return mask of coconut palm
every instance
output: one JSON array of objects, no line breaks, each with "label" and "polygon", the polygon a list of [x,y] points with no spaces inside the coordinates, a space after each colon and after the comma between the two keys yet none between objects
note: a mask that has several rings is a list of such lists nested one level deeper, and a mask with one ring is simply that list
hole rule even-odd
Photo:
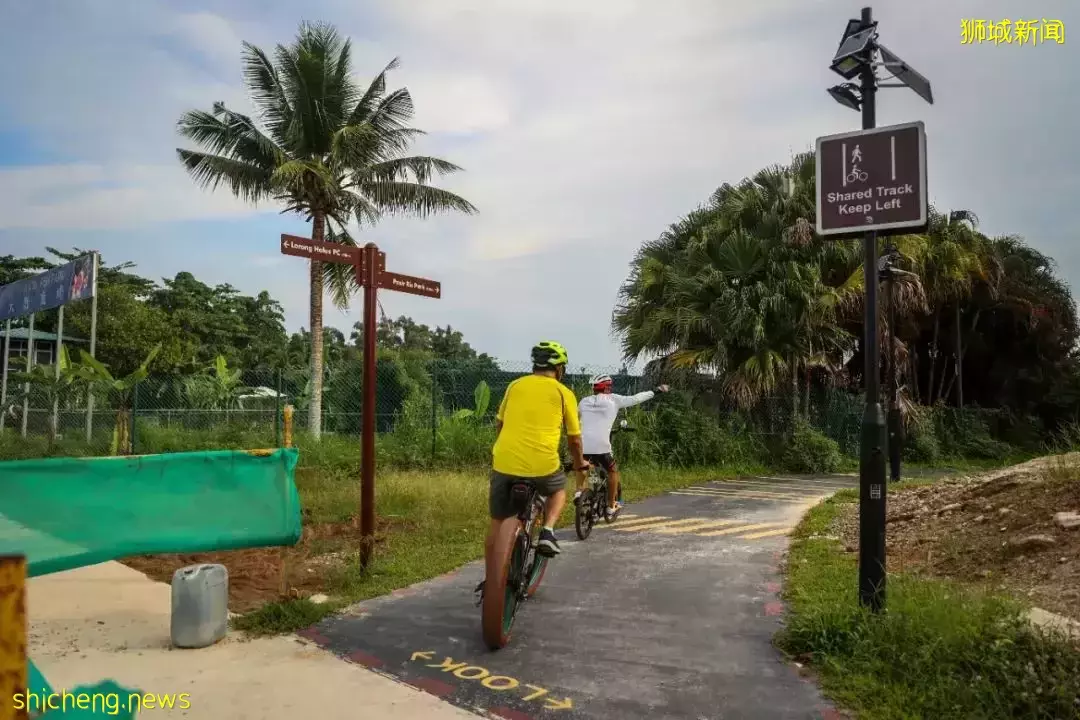
[{"label": "coconut palm", "polygon": [[[412,98],[406,89],[386,91],[386,74],[398,66],[396,58],[362,91],[352,78],[351,46],[331,25],[303,23],[293,44],[276,46],[273,56],[244,42],[243,65],[245,83],[258,113],[258,121],[215,102],[211,111],[188,111],[178,122],[180,135],[199,146],[199,150],[177,149],[180,161],[199,185],[213,190],[223,184],[236,196],[254,203],[272,201],[312,222],[312,240],[357,245],[347,228],[354,219],[363,229],[389,213],[423,217],[438,211],[476,212],[466,199],[428,184],[434,175],[459,171],[456,165],[434,157],[404,155],[413,140],[423,132],[407,125],[413,114]],[[325,282],[338,306],[344,307],[357,285],[349,268],[342,264],[310,262],[310,322],[312,399],[309,409],[309,429],[317,438],[321,429],[321,396],[323,381],[323,301]]]}]

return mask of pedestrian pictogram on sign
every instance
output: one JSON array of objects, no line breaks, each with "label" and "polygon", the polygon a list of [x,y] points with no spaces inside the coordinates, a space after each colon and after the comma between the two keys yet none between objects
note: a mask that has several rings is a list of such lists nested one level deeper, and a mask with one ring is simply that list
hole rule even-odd
[{"label": "pedestrian pictogram on sign", "polygon": [[923,122],[911,123],[818,138],[816,163],[817,211],[817,232],[821,235],[855,234],[870,231],[910,232],[925,226],[927,221],[926,144]]}]

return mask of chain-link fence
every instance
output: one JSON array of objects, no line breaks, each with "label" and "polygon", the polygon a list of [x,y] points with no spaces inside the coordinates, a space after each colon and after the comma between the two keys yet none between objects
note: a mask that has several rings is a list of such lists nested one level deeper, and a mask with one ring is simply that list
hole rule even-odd
[{"label": "chain-link fence", "polygon": [[[0,458],[58,455],[142,454],[233,447],[266,447],[282,445],[284,406],[294,407],[294,433],[299,445],[311,447],[312,386],[306,369],[213,373],[184,377],[150,377],[129,388],[96,389],[91,413],[86,387],[10,386],[0,441]],[[708,462],[761,451],[790,433],[797,422],[806,423],[837,442],[843,453],[857,456],[863,404],[861,396],[842,389],[802,388],[785,396],[765,397],[749,407],[737,407],[727,399],[720,382],[706,376],[682,377],[671,382],[674,392],[625,413],[641,431],[632,439],[620,439],[622,454],[678,462]],[[490,458],[495,413],[508,385],[531,368],[486,359],[454,361],[414,358],[404,353],[382,352],[376,370],[376,426],[381,460],[404,466],[482,464]],[[914,423],[912,441],[932,460],[935,453],[948,452],[940,437],[973,436],[990,452],[1002,451],[992,443],[1021,442],[1021,435],[1038,436],[1039,430],[1000,411],[939,409],[917,412],[915,420],[933,419],[935,441],[927,440],[926,422]],[[357,449],[362,420],[362,364],[358,361],[333,363],[324,376],[321,413],[321,442]],[[599,372],[612,375],[616,393],[630,395],[653,387],[660,379],[620,372],[611,368],[574,366],[563,380],[580,397],[591,392],[589,378]]]}]

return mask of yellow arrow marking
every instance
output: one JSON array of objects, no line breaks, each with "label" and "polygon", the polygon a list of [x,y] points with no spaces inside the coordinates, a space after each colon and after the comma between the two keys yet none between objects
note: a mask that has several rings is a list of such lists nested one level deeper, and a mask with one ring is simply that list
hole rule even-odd
[{"label": "yellow arrow marking", "polygon": [[735,520],[721,520],[715,521],[703,522],[695,526],[671,527],[662,528],[655,531],[659,534],[680,534],[691,533],[706,529],[730,526],[731,525],[741,524],[745,521]]},{"label": "yellow arrow marking", "polygon": [[786,535],[794,528],[788,527],[776,530],[772,530],[746,535],[739,536],[738,539],[752,540],[783,535]]},{"label": "yellow arrow marking", "polygon": [[682,525],[698,523],[702,522],[706,518],[690,518],[686,519],[660,521],[636,525],[629,527],[618,527],[615,529],[624,532],[631,532],[643,530],[651,530],[664,527],[670,527]]},{"label": "yellow arrow marking", "polygon": [[552,710],[565,709],[571,709],[573,706],[571,699],[567,697],[562,700],[557,700],[553,698],[545,698],[545,707]]},{"label": "yellow arrow marking", "polygon": [[781,523],[771,522],[773,523],[762,523],[729,528],[702,533],[699,534],[699,537],[710,537],[734,534],[778,526],[783,524]]},{"label": "yellow arrow marking", "polygon": [[422,658],[423,659],[428,660],[432,659],[434,655],[434,651],[417,651],[412,653],[411,658],[412,662]]}]

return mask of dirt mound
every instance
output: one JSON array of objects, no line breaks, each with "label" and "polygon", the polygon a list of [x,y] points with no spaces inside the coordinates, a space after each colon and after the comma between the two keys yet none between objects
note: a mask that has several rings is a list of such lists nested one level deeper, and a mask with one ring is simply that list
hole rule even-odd
[{"label": "dirt mound", "polygon": [[[886,536],[889,571],[945,577],[981,584],[1027,597],[1034,605],[1080,620],[1080,452],[1065,455],[1040,458],[1022,464],[972,476],[950,478],[931,485],[912,487],[888,495]],[[836,529],[849,552],[856,552],[858,541],[858,508],[852,504],[840,515]]]}]

